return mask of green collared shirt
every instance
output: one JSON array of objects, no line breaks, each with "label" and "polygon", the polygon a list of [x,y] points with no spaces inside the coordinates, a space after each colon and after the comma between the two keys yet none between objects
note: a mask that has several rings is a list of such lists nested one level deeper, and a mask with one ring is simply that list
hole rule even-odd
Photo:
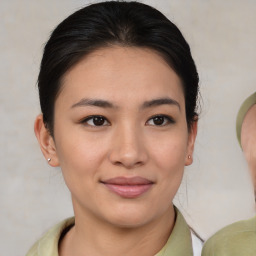
[{"label": "green collared shirt", "polygon": [[[193,256],[193,251],[190,230],[181,213],[176,209],[177,216],[175,224],[171,234],[166,244],[155,256]],[[38,241],[34,245],[27,254],[26,256],[58,256],[58,245],[60,237],[64,230],[70,226],[74,225],[74,218],[70,218],[58,224],[51,229]]]},{"label": "green collared shirt", "polygon": [[202,256],[255,256],[256,254],[256,216],[248,220],[240,221],[230,225],[226,227],[219,231],[206,242],[203,248]]}]

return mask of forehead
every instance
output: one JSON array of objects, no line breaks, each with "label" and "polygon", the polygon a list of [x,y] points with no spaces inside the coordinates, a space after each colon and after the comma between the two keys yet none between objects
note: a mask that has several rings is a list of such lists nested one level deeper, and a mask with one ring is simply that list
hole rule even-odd
[{"label": "forehead", "polygon": [[153,97],[159,97],[168,96],[180,101],[184,101],[184,97],[181,80],[160,54],[152,50],[146,48],[128,47],[120,47],[115,46],[97,50],[88,55],[66,73],[63,79],[62,88],[60,95],[68,100],[79,100],[79,97],[96,97],[100,98],[105,97],[116,101],[125,99],[136,100],[148,100]]}]

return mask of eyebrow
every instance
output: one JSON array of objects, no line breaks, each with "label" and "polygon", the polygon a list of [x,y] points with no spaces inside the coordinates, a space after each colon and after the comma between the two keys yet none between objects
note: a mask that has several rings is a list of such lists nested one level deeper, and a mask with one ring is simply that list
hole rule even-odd
[{"label": "eyebrow", "polygon": [[84,98],[82,99],[78,102],[72,105],[71,108],[87,106],[93,106],[105,108],[115,108],[115,106],[111,103],[107,101],[99,99],[90,99]]},{"label": "eyebrow", "polygon": [[180,111],[181,108],[180,105],[176,100],[169,98],[158,98],[160,99],[156,99],[149,101],[147,101],[143,103],[142,108],[148,108],[156,106],[165,105],[173,105],[178,107]]},{"label": "eyebrow", "polygon": [[[108,101],[100,99],[93,99],[83,98],[78,102],[72,105],[71,108],[89,106],[93,106],[105,108],[119,108],[116,106]],[[178,107],[180,111],[181,108],[180,105],[176,100],[169,98],[158,98],[160,99],[155,99],[148,101],[144,102],[141,107],[143,109],[152,107],[156,106],[167,105],[173,105]]]}]

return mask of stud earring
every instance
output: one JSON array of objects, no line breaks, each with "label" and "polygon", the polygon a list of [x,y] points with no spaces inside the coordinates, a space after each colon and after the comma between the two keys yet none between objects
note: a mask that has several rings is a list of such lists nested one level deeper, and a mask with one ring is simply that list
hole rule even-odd
[{"label": "stud earring", "polygon": [[51,158],[49,158],[47,159],[48,163],[51,161]]},{"label": "stud earring", "polygon": [[191,155],[188,155],[188,159],[191,159]]}]

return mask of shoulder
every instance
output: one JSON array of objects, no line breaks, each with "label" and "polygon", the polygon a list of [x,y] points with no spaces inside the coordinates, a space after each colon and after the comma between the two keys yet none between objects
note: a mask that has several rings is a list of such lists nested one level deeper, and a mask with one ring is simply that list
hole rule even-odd
[{"label": "shoulder", "polygon": [[224,228],[219,231],[209,239],[208,239],[203,248],[202,256],[212,256],[214,255],[223,256],[221,255],[230,256],[242,255],[247,256],[256,255],[256,215],[254,218],[247,220],[237,222],[228,226]]},{"label": "shoulder", "polygon": [[27,256],[58,256],[58,244],[62,234],[66,229],[73,226],[75,222],[74,217],[72,217],[61,222],[54,226],[48,231],[34,244],[26,255]]}]

